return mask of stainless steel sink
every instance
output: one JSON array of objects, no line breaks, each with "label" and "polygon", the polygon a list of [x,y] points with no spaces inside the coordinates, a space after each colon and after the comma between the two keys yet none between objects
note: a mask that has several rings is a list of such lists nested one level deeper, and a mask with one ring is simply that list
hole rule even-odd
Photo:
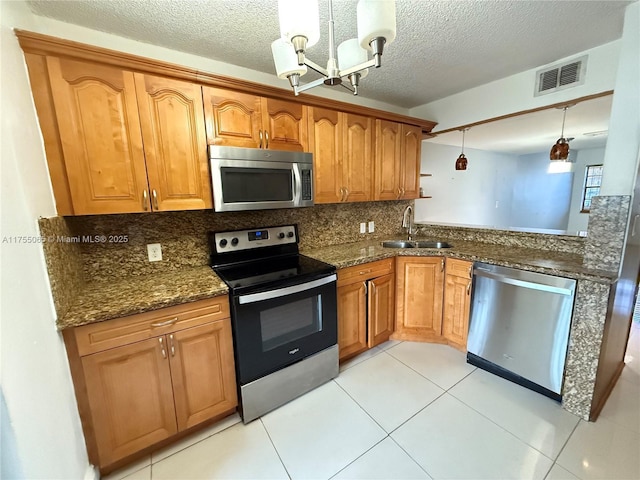
[{"label": "stainless steel sink", "polygon": [[416,248],[433,248],[437,249],[446,248],[451,248],[451,246],[453,246],[446,242],[434,241],[416,241],[412,243],[414,243]]},{"label": "stainless steel sink", "polygon": [[452,247],[452,245],[446,242],[427,240],[429,241],[414,241],[392,240],[387,241],[383,241],[382,246],[386,248],[431,248],[435,249],[448,248]]},{"label": "stainless steel sink", "polygon": [[382,246],[386,248],[414,248],[414,242],[397,240],[393,240],[389,241],[386,241],[382,242]]}]

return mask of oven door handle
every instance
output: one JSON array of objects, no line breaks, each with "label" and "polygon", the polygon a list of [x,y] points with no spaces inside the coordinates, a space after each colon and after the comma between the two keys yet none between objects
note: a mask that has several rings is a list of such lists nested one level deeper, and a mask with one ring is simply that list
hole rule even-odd
[{"label": "oven door handle", "polygon": [[322,286],[337,280],[337,274],[332,274],[332,275],[313,281],[301,284],[264,292],[239,296],[238,299],[239,304],[246,304],[273,299],[301,292]]}]

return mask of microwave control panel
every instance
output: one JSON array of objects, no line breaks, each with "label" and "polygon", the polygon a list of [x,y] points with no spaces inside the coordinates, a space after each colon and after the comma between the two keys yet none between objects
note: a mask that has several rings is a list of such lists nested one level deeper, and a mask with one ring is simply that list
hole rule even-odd
[{"label": "microwave control panel", "polygon": [[311,170],[301,170],[302,184],[302,200],[312,200],[313,195],[312,188],[312,174]]}]

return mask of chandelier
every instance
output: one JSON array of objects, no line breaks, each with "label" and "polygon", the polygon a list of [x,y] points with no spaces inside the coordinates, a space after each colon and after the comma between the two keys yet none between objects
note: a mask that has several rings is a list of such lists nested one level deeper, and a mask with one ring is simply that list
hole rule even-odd
[{"label": "chandelier", "polygon": [[[279,0],[278,4],[281,38],[274,41],[271,45],[277,76],[282,79],[288,79],[296,96],[302,92],[323,84],[332,86],[341,85],[357,95],[360,80],[367,76],[369,67],[381,67],[381,58],[385,44],[391,44],[396,36],[396,23],[395,0],[359,0],[357,7],[357,25],[358,37],[342,42],[336,49],[335,42],[332,0],[328,0],[329,14],[329,56],[326,69],[306,58],[306,50],[317,43],[320,37],[318,0]],[[300,84],[300,77],[307,73],[307,67],[321,74],[321,78],[303,85]],[[342,83],[345,77],[349,80],[351,88]],[[369,51],[373,58],[369,59]]]}]

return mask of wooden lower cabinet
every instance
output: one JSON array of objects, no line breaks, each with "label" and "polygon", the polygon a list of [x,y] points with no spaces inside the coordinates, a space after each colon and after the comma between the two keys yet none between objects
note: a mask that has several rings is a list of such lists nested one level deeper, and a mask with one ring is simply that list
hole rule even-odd
[{"label": "wooden lower cabinet", "polygon": [[466,351],[467,338],[469,325],[470,305],[472,282],[472,263],[466,261],[454,259],[447,259],[446,266],[442,330],[442,335],[450,345],[463,351]]},{"label": "wooden lower cabinet", "polygon": [[393,337],[400,340],[432,341],[437,342],[441,341],[443,282],[445,261],[445,257],[397,257],[396,262],[396,293],[397,297],[396,324],[396,330]]},{"label": "wooden lower cabinet", "polygon": [[[80,327],[64,332],[65,339],[90,461],[99,467],[103,473],[118,467],[126,460],[201,423],[224,416],[234,411],[237,405],[237,398],[230,318],[219,318],[229,312],[227,297],[219,297],[189,304]],[[94,352],[102,340],[106,340],[101,351]],[[119,339],[122,345],[113,346],[114,339]],[[140,341],[139,336],[144,334],[150,337]]]},{"label": "wooden lower cabinet", "polygon": [[388,340],[394,328],[395,310],[394,258],[342,269],[338,271],[338,334],[339,356],[342,361]]}]

